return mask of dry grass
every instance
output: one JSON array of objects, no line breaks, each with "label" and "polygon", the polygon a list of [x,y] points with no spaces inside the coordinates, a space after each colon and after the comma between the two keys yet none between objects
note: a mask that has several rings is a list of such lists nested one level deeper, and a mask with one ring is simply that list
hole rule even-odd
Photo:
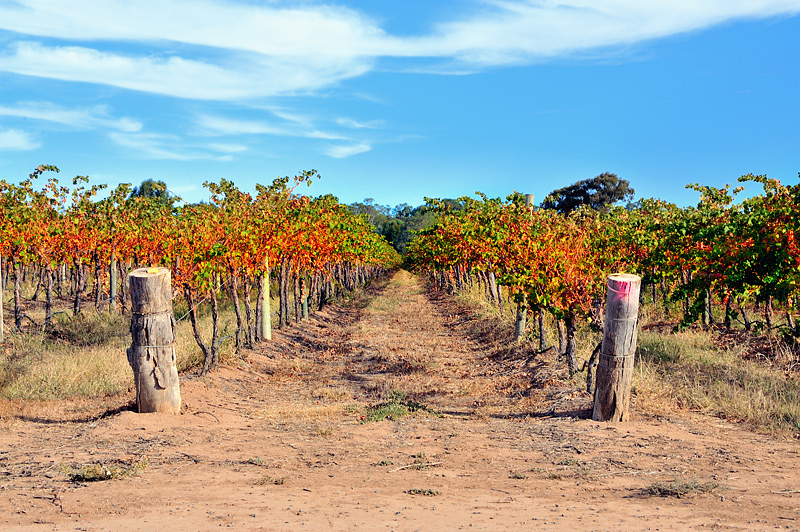
[{"label": "dry grass", "polygon": [[[492,336],[495,343],[505,345],[505,349],[510,352],[519,351],[520,347],[513,340],[516,317],[516,304],[506,301],[502,309],[488,300],[483,292],[479,290],[477,286],[459,293],[454,296],[459,303],[472,309],[482,324],[473,333],[483,336]],[[601,334],[591,329],[587,323],[580,322],[578,332],[576,336],[576,354],[580,366],[589,358],[594,348],[601,338]],[[553,346],[558,348],[558,337],[556,321],[550,313],[545,313],[545,342],[548,347]],[[525,336],[525,341],[528,348],[538,347],[538,326],[534,316],[529,314]]]},{"label": "dry grass", "polygon": [[128,333],[122,317],[106,315],[89,314],[72,320],[59,315],[47,333],[35,332],[13,335],[0,353],[0,397],[9,399],[44,400],[60,399],[79,396],[86,397],[120,393],[128,390],[133,384],[133,376],[127,363],[125,337]]},{"label": "dry grass", "polygon": [[[79,316],[73,317],[68,313],[57,314],[45,330],[35,327],[10,335],[0,347],[0,399],[45,401],[85,397],[95,397],[125,393],[134,387],[133,375],[127,361],[126,350],[130,345],[130,316],[97,311],[88,303]],[[178,371],[184,372],[202,363],[202,355],[194,340],[188,318],[177,323],[175,328]],[[235,364],[241,361],[243,355],[235,354],[233,338],[228,338],[220,345],[220,363]],[[236,321],[231,306],[222,303],[220,317],[222,336],[232,333]],[[199,317],[199,326],[206,341],[210,338],[212,325],[210,313],[203,311]],[[35,306],[25,311],[35,320],[44,321],[43,309]],[[179,305],[175,309],[177,317],[183,314]]]},{"label": "dry grass", "polygon": [[145,470],[148,464],[148,460],[145,457],[137,461],[128,462],[116,461],[109,463],[96,463],[74,467],[64,464],[60,464],[59,471],[65,475],[72,481],[78,483],[114,480],[133,476]]},{"label": "dry grass", "polygon": [[266,476],[261,477],[254,482],[254,485],[262,486],[269,485],[284,485],[288,479],[288,477],[272,477],[268,475],[264,475]]},{"label": "dry grass", "polygon": [[348,388],[344,386],[321,386],[323,387],[316,388],[311,391],[311,396],[315,399],[322,401],[333,402],[338,402],[352,399],[352,391]]},{"label": "dry grass", "polygon": [[709,332],[697,331],[687,331],[673,334],[644,332],[640,334],[634,389],[638,409],[664,414],[677,408],[694,410],[746,423],[755,429],[776,434],[793,435],[800,433],[800,380],[796,376],[755,361],[744,359],[743,347],[721,350],[714,346]]},{"label": "dry grass", "polygon": [[704,493],[710,493],[721,489],[721,485],[715,482],[700,483],[697,479],[687,480],[676,479],[666,482],[656,482],[644,488],[640,492],[642,496],[649,497],[665,497],[685,498]]},{"label": "dry grass", "polygon": [[347,403],[324,404],[289,402],[283,402],[279,404],[273,404],[252,413],[252,417],[272,423],[312,423],[318,425],[338,420],[349,415],[353,415],[361,409]]}]

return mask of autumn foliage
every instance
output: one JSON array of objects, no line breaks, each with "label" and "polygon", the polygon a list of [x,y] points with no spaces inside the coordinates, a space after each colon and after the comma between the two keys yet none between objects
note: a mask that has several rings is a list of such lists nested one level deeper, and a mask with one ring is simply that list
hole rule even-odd
[{"label": "autumn foliage", "polygon": [[[88,275],[93,274],[96,305],[100,308],[108,297],[102,285],[114,263],[123,277],[121,302],[124,306],[124,277],[131,268],[139,266],[163,266],[171,269],[175,293],[185,296],[193,324],[196,306],[206,300],[214,308],[214,330],[210,341],[203,340],[195,326],[195,336],[205,355],[205,370],[214,365],[219,341],[216,319],[217,296],[224,290],[233,298],[237,316],[236,347],[248,346],[259,339],[256,323],[261,308],[251,306],[250,291],[256,287],[267,290],[272,276],[278,281],[281,296],[280,325],[287,325],[290,293],[304,306],[312,296],[319,304],[399,263],[398,255],[362,216],[355,215],[331,195],[312,199],[294,192],[298,185],[318,177],[315,171],[303,172],[290,183],[290,178],[278,178],[269,186],[257,185],[255,196],[239,190],[232,182],[205,183],[212,197],[209,203],[178,206],[164,198],[131,194],[131,185],[122,185],[104,195],[105,185],[86,186],[88,178],[76,177],[71,188],[60,186],[54,177],[37,189],[37,181],[44,172],[59,172],[54,166],[40,166],[19,185],[0,180],[0,255],[15,272],[15,326],[21,327],[19,286],[22,268],[35,264],[43,273],[47,294],[47,321],[52,315],[52,292],[67,278],[71,279],[75,315],[80,313]],[[246,310],[241,312],[240,295]]]}]

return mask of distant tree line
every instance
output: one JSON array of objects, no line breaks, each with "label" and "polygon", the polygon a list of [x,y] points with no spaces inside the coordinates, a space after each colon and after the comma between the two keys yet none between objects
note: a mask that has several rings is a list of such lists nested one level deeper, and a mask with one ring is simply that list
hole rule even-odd
[{"label": "distant tree line", "polygon": [[[414,208],[405,202],[394,207],[378,204],[371,198],[367,198],[362,202],[357,202],[349,205],[350,210],[355,214],[364,215],[375,228],[376,232],[384,237],[399,253],[404,254],[408,243],[415,237],[414,232],[430,227],[438,220],[438,215],[435,207],[428,203]],[[459,207],[460,209],[460,204],[454,200],[443,200]]]},{"label": "distant tree line", "polygon": [[[439,208],[446,205],[451,210],[463,210],[463,203],[454,199],[431,200],[416,208],[404,203],[393,207],[376,203],[373,198],[367,198],[362,202],[351,203],[348,208],[355,214],[363,214],[375,228],[376,232],[381,235],[400,253],[404,255],[408,245],[417,232],[432,226],[439,220]],[[627,180],[619,179],[616,174],[605,172],[591,179],[586,179],[556,190],[547,195],[539,208],[555,210],[565,215],[581,206],[585,206],[601,212],[606,212],[614,205],[624,201],[631,202],[635,193]]]}]

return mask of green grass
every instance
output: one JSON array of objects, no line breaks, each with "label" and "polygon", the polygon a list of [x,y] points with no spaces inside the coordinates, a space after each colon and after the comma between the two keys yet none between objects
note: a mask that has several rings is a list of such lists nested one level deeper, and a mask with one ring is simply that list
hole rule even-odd
[{"label": "green grass", "polygon": [[395,420],[413,413],[422,411],[436,414],[425,405],[408,399],[404,392],[390,391],[388,401],[367,407],[360,423],[376,422],[387,420]]}]

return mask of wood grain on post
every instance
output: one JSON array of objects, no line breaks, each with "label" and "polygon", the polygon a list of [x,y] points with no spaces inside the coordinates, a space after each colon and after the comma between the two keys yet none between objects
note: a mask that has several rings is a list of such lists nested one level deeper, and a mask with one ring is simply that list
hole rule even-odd
[{"label": "wood grain on post", "polygon": [[608,277],[607,284],[608,291],[607,296],[604,334],[597,370],[593,421],[627,421],[630,417],[629,405],[638,327],[638,309],[641,280],[639,276],[628,274],[613,274]]},{"label": "wood grain on post", "polygon": [[139,268],[128,275],[132,309],[131,329],[132,345],[127,351],[127,356],[134,373],[138,411],[142,413],[154,412],[165,413],[179,413],[181,402],[175,352],[174,321],[171,296],[172,292],[170,271],[165,268]]}]

